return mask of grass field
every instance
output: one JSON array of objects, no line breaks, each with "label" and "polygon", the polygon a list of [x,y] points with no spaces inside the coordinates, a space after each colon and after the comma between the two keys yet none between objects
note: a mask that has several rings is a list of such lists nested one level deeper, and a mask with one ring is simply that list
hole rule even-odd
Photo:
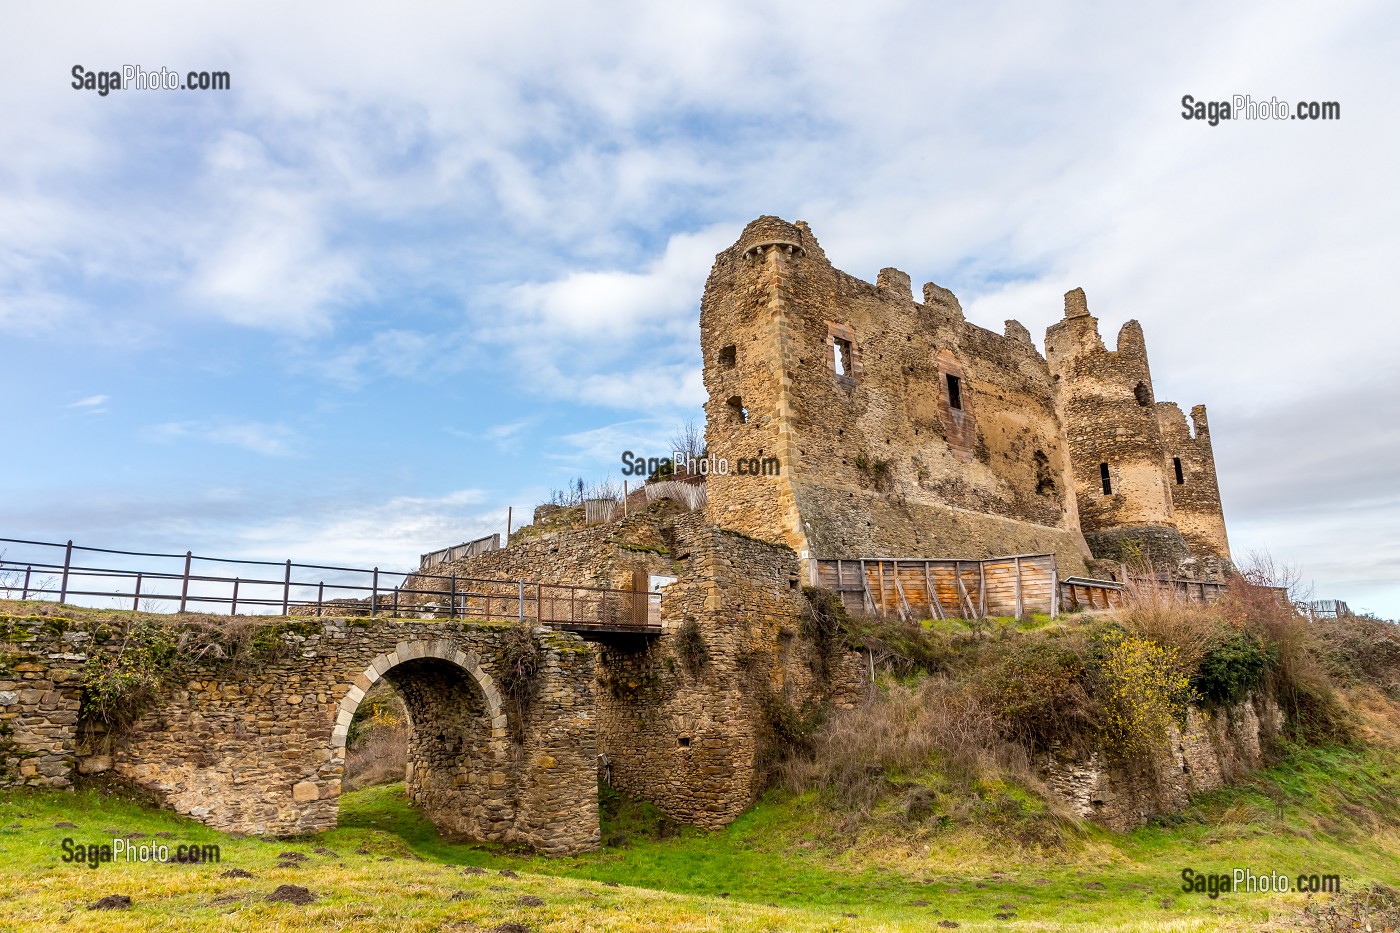
[{"label": "grass field", "polygon": [[[1062,846],[1032,851],[1005,843],[978,826],[909,828],[874,819],[853,837],[834,828],[841,822],[817,800],[771,795],[723,832],[674,831],[649,807],[610,798],[604,837],[616,843],[588,856],[552,860],[506,849],[447,843],[404,801],[401,785],[379,785],[344,797],[340,829],[313,838],[281,841],[228,836],[108,791],[12,792],[0,796],[0,930],[572,930],[910,930],[943,929],[984,930],[1252,930],[1296,928],[1306,898],[1300,894],[1226,894],[1216,899],[1181,891],[1181,870],[1340,874],[1345,893],[1371,883],[1400,884],[1400,759],[1386,751],[1310,750],[1239,786],[1204,796],[1176,820],[1123,835],[1088,826],[1070,826]],[[61,861],[65,836],[85,845],[134,832],[138,843],[218,844],[220,864],[102,864],[94,869]],[[303,906],[266,899],[281,885],[305,886],[316,898]],[[129,909],[89,910],[87,906],[113,893],[133,899]],[[252,877],[222,877],[233,868]]]}]

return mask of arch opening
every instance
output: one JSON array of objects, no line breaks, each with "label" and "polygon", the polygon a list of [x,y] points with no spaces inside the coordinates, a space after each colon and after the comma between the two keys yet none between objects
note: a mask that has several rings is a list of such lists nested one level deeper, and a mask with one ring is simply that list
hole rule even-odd
[{"label": "arch opening", "polygon": [[404,645],[405,653],[418,655],[400,659],[399,652],[376,659],[343,697],[332,736],[332,753],[343,765],[350,724],[365,695],[364,684],[386,683],[402,701],[407,712],[408,743],[404,779],[407,796],[439,830],[449,835],[478,840],[501,840],[511,836],[517,813],[515,777],[510,761],[499,691],[473,655],[449,649],[430,650]]}]

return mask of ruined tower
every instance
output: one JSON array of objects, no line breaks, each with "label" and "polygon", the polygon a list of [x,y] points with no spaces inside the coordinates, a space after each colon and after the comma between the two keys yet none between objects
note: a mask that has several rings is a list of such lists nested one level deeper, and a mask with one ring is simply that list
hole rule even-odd
[{"label": "ruined tower", "polygon": [[1023,326],[1008,321],[1004,335],[968,323],[954,294],[931,283],[923,287],[923,303],[915,301],[907,273],[883,269],[873,285],[832,267],[807,225],[765,216],[748,225],[736,244],[716,257],[701,307],[708,450],[728,462],[776,456],[781,464],[778,476],[710,475],[709,518],[715,524],[790,546],[803,558],[935,555],[975,558],[1022,553],[1055,553],[1065,573],[1082,572],[1088,551],[1079,530],[1069,458],[1046,365]]},{"label": "ruined tower", "polygon": [[[1064,318],[1046,331],[1046,356],[1071,456],[1081,527],[1096,557],[1150,564],[1159,570],[1176,571],[1194,555],[1229,558],[1208,433],[1201,406],[1197,438],[1191,435],[1176,404],[1156,401],[1142,328],[1136,320],[1122,326],[1114,351],[1106,348],[1081,288],[1066,293]],[[1178,515],[1178,504],[1185,506],[1187,512]]]}]

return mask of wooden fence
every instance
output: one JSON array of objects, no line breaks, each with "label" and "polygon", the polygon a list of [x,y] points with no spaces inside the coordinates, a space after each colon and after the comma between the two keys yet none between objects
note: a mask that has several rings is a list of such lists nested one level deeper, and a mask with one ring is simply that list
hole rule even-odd
[{"label": "wooden fence", "polygon": [[[1022,617],[1038,611],[1056,617],[1062,610],[1107,609],[1122,606],[1124,583],[1083,577],[1060,578],[1054,554],[1027,554],[976,560],[905,558],[816,559],[814,584],[837,592],[848,611],[904,618],[978,618],[990,616]],[[1174,597],[1189,602],[1212,602],[1224,592],[1226,584],[1170,578],[1131,577],[1133,584],[1170,589]]]}]

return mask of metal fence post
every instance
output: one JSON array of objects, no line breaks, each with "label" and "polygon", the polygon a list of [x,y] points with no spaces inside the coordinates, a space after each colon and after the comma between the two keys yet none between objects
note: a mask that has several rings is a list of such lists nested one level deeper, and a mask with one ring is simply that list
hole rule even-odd
[{"label": "metal fence post", "polygon": [[236,615],[239,586],[239,578],[235,577],[233,584],[233,591],[231,605],[230,615]]},{"label": "metal fence post", "polygon": [[184,573],[183,576],[179,612],[183,614],[186,610],[192,558],[192,552],[188,551],[185,557]]},{"label": "metal fence post", "polygon": [[63,570],[59,603],[61,604],[66,602],[73,547],[73,543],[71,539],[67,543],[65,553],[65,560]]},{"label": "metal fence post", "polygon": [[393,606],[393,614],[396,619],[399,615],[399,587],[394,587]]},{"label": "metal fence post", "polygon": [[456,619],[457,613],[457,601],[456,578],[455,571],[450,575],[451,587],[451,617]]},{"label": "metal fence post", "polygon": [[376,566],[373,570],[372,595],[370,610],[371,617],[375,617],[377,608],[378,590],[378,584],[379,570]]},{"label": "metal fence post", "polygon": [[29,591],[32,571],[32,566],[28,566],[26,570],[24,581],[22,596],[22,600],[27,600]]},{"label": "metal fence post", "polygon": [[322,614],[323,599],[324,585],[324,581],[320,581],[318,585],[317,612],[319,618]]},{"label": "metal fence post", "polygon": [[523,625],[525,617],[524,603],[525,595],[525,583],[523,579],[519,581],[518,610],[518,621]]},{"label": "metal fence post", "polygon": [[283,616],[289,615],[289,603],[292,562],[288,559],[285,566],[284,585],[283,612]]},{"label": "metal fence post", "polygon": [[142,578],[142,573],[138,572],[136,576],[135,591],[133,595],[133,611],[137,611],[139,607],[140,594]]}]

